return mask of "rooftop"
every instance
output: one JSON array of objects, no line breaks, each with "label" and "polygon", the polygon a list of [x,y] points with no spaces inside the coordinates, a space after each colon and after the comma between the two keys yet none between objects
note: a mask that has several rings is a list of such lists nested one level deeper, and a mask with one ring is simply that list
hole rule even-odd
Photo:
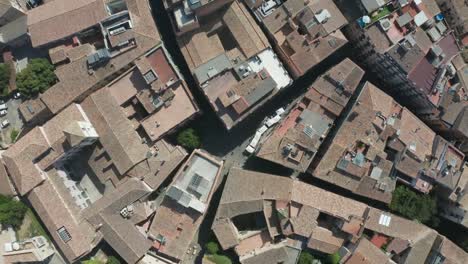
[{"label": "rooftop", "polygon": [[292,81],[269,45],[267,40],[259,27],[242,4],[237,1],[233,1],[203,17],[199,18],[199,26],[193,30],[180,34],[178,41],[180,48],[195,79],[226,128],[229,129],[236,125],[281,89],[287,87]]},{"label": "rooftop", "polygon": [[254,12],[256,17],[265,27],[270,35],[274,38],[276,47],[280,50],[280,55],[283,57],[295,78],[302,75],[347,43],[346,39],[341,32],[340,28],[346,25],[347,21],[332,0],[318,1],[290,0],[288,1],[260,1],[262,4],[250,5],[250,7]]},{"label": "rooftop", "polygon": [[388,203],[391,199],[391,194],[395,185],[394,181],[390,177],[390,172],[393,166],[393,162],[387,159],[387,155],[384,150],[387,138],[396,131],[391,130],[390,126],[386,127],[384,122],[389,118],[388,122],[401,112],[402,108],[387,95],[370,83],[366,83],[356,103],[348,114],[346,119],[337,132],[333,141],[322,158],[311,171],[314,176],[365,196]]},{"label": "rooftop", "polygon": [[327,135],[330,127],[339,116],[357,87],[365,72],[355,64],[350,59],[346,59],[331,69],[314,82],[303,97],[272,133],[267,135],[256,155],[261,158],[277,163],[289,168],[303,172],[307,170],[315,155],[320,145]]},{"label": "rooftop", "polygon": [[[364,6],[371,2],[375,4],[375,9],[364,16],[358,20],[359,25],[365,29],[370,42],[379,53],[389,55],[401,68],[406,74],[408,79],[424,94],[433,105],[447,107],[443,105],[448,89],[447,80],[452,78],[447,69],[451,61],[458,53],[459,49],[452,31],[448,27],[440,14],[441,12],[435,0],[412,0],[408,1],[361,1]],[[369,23],[363,22],[369,19]]]},{"label": "rooftop", "polygon": [[[424,193],[429,192],[436,183],[445,186],[450,189],[454,188],[462,170],[462,162],[464,155],[452,145],[438,136],[411,112],[398,104],[389,96],[370,83],[366,83],[356,103],[350,111],[346,120],[339,129],[332,143],[322,158],[311,171],[314,176],[342,187],[363,196],[389,203],[391,199],[391,194],[395,186],[395,177]],[[395,167],[396,174],[391,173]]]},{"label": "rooftop", "polygon": [[[119,13],[117,18],[124,19],[127,24],[131,21],[132,28],[125,29],[133,32],[133,36],[128,43],[120,48],[109,46],[106,41],[107,29],[99,26],[93,27],[89,36],[68,37],[54,45],[62,48],[68,47],[66,53],[68,57],[67,63],[57,67],[55,72],[59,81],[36,99],[23,103],[20,107],[21,114],[27,122],[40,117],[43,113],[56,114],[73,102],[78,102],[91,92],[101,87],[119,72],[135,60],[160,43],[160,37],[153,19],[148,1],[144,0],[126,0],[125,10]],[[106,62],[95,66],[89,65],[88,57],[93,57],[105,50],[110,51],[111,58]],[[63,0],[55,0],[39,7],[45,7],[48,13],[54,13],[61,10],[54,7],[55,2],[68,2]],[[62,27],[63,23],[53,23],[53,25],[40,28],[52,32],[59,31],[52,28],[58,25]],[[76,19],[85,21],[82,16],[77,15]],[[80,3],[91,2],[88,0],[74,1]],[[65,9],[69,8],[68,5],[63,4]],[[94,2],[104,4],[100,0]]]},{"label": "rooftop", "polygon": [[2,245],[4,246],[3,259],[4,263],[9,264],[31,262],[36,262],[44,261],[48,258],[55,253],[55,252],[49,241],[45,237],[41,236],[37,236],[21,241],[11,241]]},{"label": "rooftop", "polygon": [[185,82],[180,76],[172,62],[165,51],[164,47],[158,47],[136,61],[136,66],[132,68],[121,76],[108,85],[110,93],[121,107],[126,116],[137,126],[141,126],[150,140],[153,142],[159,139],[164,135],[194,116],[199,110],[192,95]]},{"label": "rooftop", "polygon": [[205,211],[208,207],[214,191],[218,185],[218,180],[223,166],[223,162],[218,160],[204,152],[196,149],[178,171],[172,183],[167,189],[163,200],[155,215],[149,228],[149,232],[155,239],[153,246],[153,250],[173,260],[181,260],[186,252],[195,234],[204,218]]},{"label": "rooftop", "polygon": [[107,11],[103,0],[82,0],[76,1],[58,0],[49,1],[44,4],[32,9],[28,13],[28,28],[33,47],[46,44],[64,38],[95,25],[110,15]]},{"label": "rooftop", "polygon": [[[431,257],[430,252],[431,248],[444,257],[449,258],[457,263],[464,263],[468,257],[463,251],[445,238],[426,226],[391,214],[299,181],[284,177],[233,168],[230,172],[226,183],[212,228],[223,249],[235,247],[241,259],[247,261],[249,256],[264,255],[265,259],[255,258],[258,264],[267,264],[270,258],[266,258],[270,254],[277,256],[284,256],[277,251],[285,245],[293,245],[297,243],[307,243],[307,247],[312,247],[320,252],[325,253],[344,247],[348,254],[342,255],[344,263],[374,263],[378,258],[381,263],[393,263],[383,248],[379,249],[363,236],[362,232],[366,229],[367,234],[379,234],[387,236],[391,239],[396,239],[409,241],[406,250],[403,254],[395,254],[391,257],[405,257],[409,260],[416,260],[423,261]],[[275,218],[277,222],[277,227],[282,237],[260,230],[267,230],[260,226],[247,232],[242,229],[246,221],[255,219],[257,224],[265,221],[267,225],[274,222],[271,217]],[[311,209],[319,211],[313,214],[307,214],[309,218],[303,223],[311,229],[311,234],[298,234],[294,225],[290,228],[291,223],[297,222],[297,218],[301,216],[301,211]],[[442,247],[437,248],[437,241],[441,241],[456,253],[458,259],[449,256],[450,252]],[[262,204],[273,203],[273,215],[265,214]],[[351,225],[357,225],[358,232],[352,231]],[[238,251],[241,246],[249,250]],[[262,240],[257,239],[262,236]]]},{"label": "rooftop", "polygon": [[[13,182],[18,186],[18,191],[28,199],[68,261],[74,261],[91,251],[103,238],[129,263],[134,263],[145,254],[152,244],[142,232],[135,225],[145,221],[150,215],[139,209],[146,206],[140,202],[153,191],[159,188],[161,184],[182,162],[188,154],[180,147],[175,147],[162,140],[150,145],[145,144],[108,89],[104,88],[89,96],[81,105],[75,104],[70,105],[43,125],[34,128],[6,151],[2,154]],[[128,217],[121,215],[124,208],[132,215]]]}]

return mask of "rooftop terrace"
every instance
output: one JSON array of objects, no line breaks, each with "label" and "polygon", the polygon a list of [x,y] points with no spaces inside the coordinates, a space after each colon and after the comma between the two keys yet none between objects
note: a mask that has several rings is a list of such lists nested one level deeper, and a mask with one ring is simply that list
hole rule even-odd
[{"label": "rooftop terrace", "polygon": [[[345,263],[401,263],[402,258],[409,262],[431,260],[434,253],[455,263],[464,263],[468,258],[467,254],[447,239],[426,226],[391,214],[299,181],[284,177],[232,168],[228,177],[226,183],[212,228],[223,249],[234,248],[242,263],[270,264],[274,260],[281,260],[287,263],[295,263],[294,252],[289,259],[283,251],[287,247],[308,249],[327,254],[338,252]],[[379,236],[392,241],[399,242],[401,250],[396,250],[395,244],[388,248],[378,245],[375,239],[368,240],[366,236]],[[246,233],[242,228],[249,221],[265,224],[251,228]],[[390,253],[390,247],[396,251]],[[277,230],[277,233],[270,230]]]},{"label": "rooftop terrace", "polygon": [[298,171],[305,172],[309,166],[322,142],[326,137],[330,128],[346,106],[350,98],[359,84],[365,72],[347,58],[342,62],[331,69],[314,82],[304,96],[271,134],[268,134],[262,141],[261,147],[256,155],[261,158],[274,162]]},{"label": "rooftop terrace", "polygon": [[295,79],[299,77],[332,54],[348,42],[339,29],[348,23],[335,4],[331,0],[321,1],[307,1],[301,0],[277,1],[269,0],[267,1],[247,1],[247,5],[252,9],[258,21],[262,23],[270,35],[273,39],[281,57],[286,63]]},{"label": "rooftop terrace", "polygon": [[148,232],[155,238],[153,246],[153,250],[164,257],[178,261],[182,260],[195,234],[204,218],[205,211],[209,204],[213,193],[218,184],[218,180],[223,166],[223,162],[217,160],[211,156],[199,150],[195,150],[186,162],[180,169],[174,179],[173,183],[168,187],[161,205],[157,210]]},{"label": "rooftop terrace", "polygon": [[268,41],[243,5],[236,0],[214,11],[210,15],[199,17],[199,24],[196,29],[184,33],[178,36],[178,42],[182,52],[197,82],[226,128],[230,129],[239,123],[247,116],[281,89],[290,85],[292,81],[280,61],[269,46]]}]

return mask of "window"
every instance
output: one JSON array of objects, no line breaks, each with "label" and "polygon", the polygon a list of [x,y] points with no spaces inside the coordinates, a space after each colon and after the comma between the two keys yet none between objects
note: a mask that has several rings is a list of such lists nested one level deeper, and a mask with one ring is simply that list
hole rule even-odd
[{"label": "window", "polygon": [[62,241],[66,243],[67,242],[71,240],[71,236],[65,227],[62,226],[62,227],[57,230],[57,232],[59,236],[62,240]]}]

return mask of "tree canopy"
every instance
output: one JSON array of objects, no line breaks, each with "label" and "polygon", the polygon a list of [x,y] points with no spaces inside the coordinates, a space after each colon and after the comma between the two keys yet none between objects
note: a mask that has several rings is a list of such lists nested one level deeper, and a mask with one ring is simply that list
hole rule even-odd
[{"label": "tree canopy", "polygon": [[399,186],[394,190],[392,200],[390,204],[390,209],[410,219],[419,221],[419,222],[433,225],[437,225],[437,204],[435,198],[427,194],[418,194],[411,190],[405,186]]},{"label": "tree canopy", "polygon": [[81,261],[82,264],[105,264],[105,263],[97,259],[94,259],[93,257],[93,259]]},{"label": "tree canopy", "polygon": [[190,150],[196,149],[196,148],[200,147],[201,144],[200,139],[196,131],[192,128],[189,128],[184,130],[178,134],[177,139],[178,144]]},{"label": "tree canopy", "polygon": [[326,263],[329,264],[339,264],[341,259],[341,257],[337,251],[336,253],[328,255],[326,259]]},{"label": "tree canopy", "polygon": [[106,264],[120,264],[121,262],[114,256],[109,256],[107,260]]},{"label": "tree canopy", "polygon": [[11,225],[14,229],[18,229],[21,225],[28,208],[26,205],[19,201],[14,200],[13,198],[4,196],[5,195],[0,195],[0,223],[3,225]]},{"label": "tree canopy", "polygon": [[312,264],[315,258],[314,259],[313,255],[307,252],[302,251],[299,258],[298,263],[299,264]]},{"label": "tree canopy", "polygon": [[30,97],[36,95],[45,91],[57,81],[54,71],[54,67],[49,62],[47,59],[39,58],[37,59],[32,59],[28,64],[26,68],[17,75],[17,88],[22,94]]},{"label": "tree canopy", "polygon": [[226,256],[222,255],[218,255],[214,254],[216,255],[210,255],[208,259],[217,264],[232,264],[232,262],[230,258]]},{"label": "tree canopy", "polygon": [[10,70],[8,65],[4,63],[0,63],[0,94],[3,95],[7,95],[9,91],[9,86],[10,74]]},{"label": "tree canopy", "polygon": [[212,242],[208,242],[205,246],[206,251],[210,254],[214,255],[214,254],[218,253],[219,249],[219,246],[217,242],[211,241]]}]

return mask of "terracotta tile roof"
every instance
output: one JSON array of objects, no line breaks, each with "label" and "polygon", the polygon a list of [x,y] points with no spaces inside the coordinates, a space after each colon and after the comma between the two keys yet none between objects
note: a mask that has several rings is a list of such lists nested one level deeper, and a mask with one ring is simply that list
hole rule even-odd
[{"label": "terracotta tile roof", "polygon": [[222,20],[231,33],[233,37],[236,41],[240,49],[246,58],[248,58],[269,47],[269,43],[265,36],[251,16],[243,5],[240,2],[234,1],[233,2],[223,15]]},{"label": "terracotta tile roof", "polygon": [[[347,24],[347,21],[332,0],[320,1],[314,1],[295,0],[285,2],[271,13],[261,20],[268,31],[276,40],[278,48],[282,50],[285,55],[288,59],[288,65],[292,68],[296,75],[302,75],[317,64],[335,52],[348,42],[346,38],[340,31],[340,28]],[[297,28],[315,19],[312,15],[309,20],[301,22],[300,17],[304,19],[304,15],[308,13],[315,14],[322,10],[327,10],[332,17],[325,22],[320,24],[320,27],[308,28],[308,34],[302,35],[298,33]]]},{"label": "terracotta tile roof", "polygon": [[44,103],[40,98],[34,98],[36,99],[31,99],[27,100],[20,104],[19,109],[18,109],[21,115],[26,123],[30,122],[32,119],[38,116],[42,113],[50,112],[48,111],[47,107]]},{"label": "terracotta tile roof", "polygon": [[[158,189],[165,179],[166,180],[176,169],[180,164],[184,161],[188,154],[182,147],[178,146],[174,146],[164,140],[156,142],[153,148],[157,150],[157,154],[138,164],[135,168],[130,170],[127,174],[132,177],[140,178],[153,189]],[[141,169],[134,169],[139,166],[144,167]]]},{"label": "terracotta tile roof", "polygon": [[83,213],[83,217],[87,219],[103,236],[104,240],[128,263],[135,263],[144,256],[152,244],[147,238],[145,234],[141,233],[134,224],[130,215],[130,219],[126,219],[121,216],[120,211],[125,207],[133,204],[147,196],[151,193],[151,189],[146,186],[139,179],[130,179],[118,186],[113,192],[108,194],[86,209]]},{"label": "terracotta tile roof", "polygon": [[438,235],[435,231],[431,229],[427,229],[426,231],[413,238],[411,245],[411,249],[405,259],[406,263],[417,263],[423,260],[427,259],[430,252]]},{"label": "terracotta tile roof", "polygon": [[[316,177],[367,197],[383,201],[388,201],[391,196],[391,192],[383,192],[377,189],[377,182],[369,177],[372,171],[369,161],[373,161],[377,156],[381,159],[385,159],[387,154],[384,151],[387,138],[380,139],[386,130],[383,130],[383,120],[377,116],[391,117],[393,113],[398,112],[399,107],[391,98],[370,83],[365,83],[356,103],[349,112],[345,121],[338,130],[332,143],[321,160],[316,165],[311,174]],[[368,147],[363,164],[355,165],[349,157],[349,151],[353,151],[360,141]],[[386,163],[379,164],[378,166],[382,171],[380,179],[388,178],[388,173],[383,173],[390,170],[391,165]],[[356,176],[351,176],[347,168],[352,166],[355,168]],[[388,130],[393,135],[397,130]],[[396,120],[393,125],[399,125]],[[346,168],[344,172],[342,168]]]},{"label": "terracotta tile roof", "polygon": [[[73,216],[50,181],[46,181],[32,190],[27,196],[29,201],[49,231],[56,244],[58,245],[68,261],[73,262],[91,251],[99,239],[95,240],[96,236],[94,230],[85,222],[81,222]],[[59,236],[57,231],[62,227],[66,228],[72,239],[65,243]]]},{"label": "terracotta tile roof", "polygon": [[130,122],[122,112],[120,107],[112,96],[107,88],[103,88],[89,96],[81,105],[86,113],[89,119],[95,128],[99,136],[99,140],[117,168],[120,173],[123,174],[140,162],[145,159],[149,150],[147,146],[143,143],[141,139]]},{"label": "terracotta tile roof", "polygon": [[13,181],[20,194],[23,195],[39,184],[46,178],[33,163],[33,160],[49,149],[49,145],[40,127],[36,127],[28,133],[2,154],[3,159]]},{"label": "terracotta tile roof", "polygon": [[56,0],[54,1],[48,2],[36,8],[31,9],[28,13],[28,24],[29,32],[33,46],[38,46],[64,38],[95,25],[108,16],[104,4],[104,0],[76,0],[72,1],[66,0]]},{"label": "terracotta tile roof", "polygon": [[238,235],[235,227],[233,223],[228,219],[219,219],[213,223],[212,229],[213,231],[216,235],[218,241],[223,249],[231,248],[235,246],[239,243],[239,239],[237,237]]},{"label": "terracotta tile roof", "polygon": [[[341,62],[329,70],[314,82],[304,96],[276,128],[263,142],[256,156],[271,161],[289,168],[303,172],[307,170],[314,157],[317,150],[321,144],[321,134],[314,135],[310,137],[305,134],[305,126],[309,125],[317,131],[322,124],[333,124],[335,118],[339,116],[351,97],[365,72],[348,58]],[[284,155],[284,148],[289,144],[295,146],[302,151],[306,152],[300,160],[292,160],[288,155]],[[323,136],[328,134],[327,128]]]},{"label": "terracotta tile roof", "polygon": [[301,250],[289,246],[285,243],[279,246],[273,246],[260,251],[255,253],[247,258],[242,259],[241,264],[260,264],[283,263],[294,263],[298,259],[299,251]]},{"label": "terracotta tile roof", "polygon": [[382,250],[378,248],[365,238],[362,238],[359,242],[358,246],[354,251],[352,256],[344,263],[349,264],[367,264],[380,263],[384,264],[388,263],[394,263]]},{"label": "terracotta tile roof", "polygon": [[152,48],[160,44],[160,36],[154,23],[148,1],[144,0],[126,0],[127,7],[133,24],[132,30],[135,35],[136,47],[135,47],[112,58],[108,64],[95,70],[90,74],[88,70],[86,56],[82,57],[84,52],[90,52],[87,48],[80,52],[80,58],[73,61],[56,69],[56,74],[60,81],[56,84],[48,89],[40,98],[50,111],[55,114],[60,111],[73,101],[78,101],[82,99],[83,95],[93,89],[99,88],[99,83],[128,65],[140,56]]},{"label": "terracotta tile roof", "polygon": [[[408,263],[424,260],[428,257],[430,249],[436,249],[437,244],[435,240],[439,235],[433,230],[417,222],[405,219],[341,196],[293,179],[235,168],[231,168],[212,228],[224,249],[236,247],[236,252],[240,255],[253,251],[257,255],[269,248],[280,246],[280,242],[275,244],[271,239],[268,231],[264,230],[265,236],[264,242],[259,243],[257,238],[251,243],[237,233],[234,225],[231,219],[236,215],[264,211],[264,202],[274,200],[277,208],[290,207],[287,219],[292,220],[301,215],[300,211],[303,207],[312,209],[310,217],[307,217],[309,226],[304,226],[305,230],[312,229],[312,234],[307,245],[322,252],[335,253],[345,241],[351,241],[347,234],[335,229],[335,233],[325,227],[325,221],[318,224],[313,220],[317,215],[315,210],[326,215],[337,217],[335,224],[343,223],[343,229],[357,231],[356,239],[361,238],[356,249],[350,248],[353,254],[345,263],[392,263],[384,252],[375,246],[362,236],[361,230],[366,229],[382,236],[409,242]],[[443,249],[444,244],[439,250],[442,254],[455,255],[452,259],[466,259],[468,255],[452,244],[446,244],[447,248]],[[286,226],[280,232],[287,237],[293,235]],[[388,218],[388,224],[381,224],[382,214]],[[458,260],[453,263],[463,263]],[[281,225],[287,224],[282,221]],[[295,241],[304,241],[300,239]]]},{"label": "terracotta tile roof", "polygon": [[14,187],[10,181],[8,174],[3,163],[3,159],[0,158],[0,183],[1,181],[0,188],[0,194],[7,196],[15,196],[16,194],[15,188]]},{"label": "terracotta tile roof", "polygon": [[[165,242],[158,248],[153,249],[172,259],[182,260],[193,238],[204,218],[205,214],[188,207],[185,207],[165,194],[161,204],[157,210],[155,215],[149,228],[149,234],[155,238],[162,237]],[[218,185],[218,181],[223,167],[223,162],[201,150],[194,150],[188,160],[184,163],[175,176],[171,186],[175,186],[193,175],[187,174],[191,171],[194,173],[202,173],[203,167],[193,168],[197,171],[190,170],[192,162],[202,159],[213,164],[216,169],[214,178],[211,184],[210,189],[205,201],[199,201],[203,203],[208,207],[214,192]]]},{"label": "terracotta tile roof", "polygon": [[407,146],[409,150],[417,156],[421,162],[425,160],[427,156],[431,155],[432,151],[432,147],[435,137],[435,133],[426,125],[407,109],[404,109],[401,116],[401,125],[399,139]]},{"label": "terracotta tile roof", "polygon": [[320,213],[317,209],[307,205],[303,205],[300,209],[298,216],[290,219],[295,234],[305,237],[310,237],[316,227],[316,220]]},{"label": "terracotta tile roof", "polygon": [[343,244],[344,243],[344,239],[334,235],[333,232],[325,228],[318,227],[313,230],[312,234],[309,238],[307,245],[308,248],[327,254],[332,254],[338,251]]},{"label": "terracotta tile roof", "polygon": [[157,110],[141,122],[143,128],[151,140],[153,141],[157,140],[178,126],[190,119],[200,111],[194,99],[192,94],[188,88],[186,83],[183,80],[180,84],[169,89],[172,93],[173,97],[168,105],[164,105],[161,109]]},{"label": "terracotta tile roof", "polygon": [[439,249],[440,254],[444,256],[449,263],[468,263],[468,256],[466,252],[451,241],[448,239],[444,237],[442,243],[440,250]]},{"label": "terracotta tile roof", "polygon": [[386,251],[387,249],[387,252],[395,254],[399,254],[401,253],[409,247],[409,241],[407,240],[402,239],[398,238],[394,238],[388,245]]}]

